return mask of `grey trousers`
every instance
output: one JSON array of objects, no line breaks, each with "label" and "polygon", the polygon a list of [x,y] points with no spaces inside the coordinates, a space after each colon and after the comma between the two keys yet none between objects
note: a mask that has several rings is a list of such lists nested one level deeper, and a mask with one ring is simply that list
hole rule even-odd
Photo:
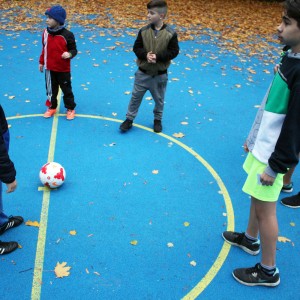
[{"label": "grey trousers", "polygon": [[155,106],[153,111],[154,115],[154,119],[161,120],[163,115],[164,100],[168,78],[168,74],[157,75],[155,76],[148,75],[139,70],[137,70],[135,74],[135,78],[133,90],[131,99],[129,103],[127,112],[126,117],[127,119],[132,120],[136,117],[143,98],[146,92],[149,90],[155,102]]}]

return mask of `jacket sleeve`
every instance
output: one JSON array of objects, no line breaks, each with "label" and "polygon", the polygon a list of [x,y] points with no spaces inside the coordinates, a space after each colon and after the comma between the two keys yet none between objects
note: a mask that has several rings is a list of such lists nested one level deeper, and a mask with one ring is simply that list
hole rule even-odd
[{"label": "jacket sleeve", "polygon": [[138,59],[145,60],[147,60],[147,51],[144,49],[142,35],[140,30],[134,44],[133,49],[134,52]]},{"label": "jacket sleeve", "polygon": [[299,160],[300,146],[300,105],[300,76],[298,76],[296,82],[291,89],[288,110],[278,139],[273,153],[272,154],[269,159],[269,165],[274,172],[279,173],[286,173],[288,169],[297,165]]},{"label": "jacket sleeve", "polygon": [[75,38],[73,33],[71,32],[69,32],[67,39],[67,48],[69,52],[70,52],[72,56],[71,58],[74,58],[77,54],[77,48]]},{"label": "jacket sleeve", "polygon": [[44,33],[43,31],[42,38],[42,52],[39,59],[39,63],[43,65],[44,65]]},{"label": "jacket sleeve", "polygon": [[[5,183],[12,183],[15,179],[16,175],[16,171],[13,163],[10,159],[8,154],[3,136],[2,128],[0,123],[0,181],[4,182]],[[0,120],[2,123],[3,121],[4,120]]]},{"label": "jacket sleeve", "polygon": [[175,58],[179,53],[179,47],[177,34],[178,33],[174,32],[172,37],[169,42],[168,46],[166,50],[157,54],[156,59],[157,57],[157,61],[166,62],[171,60]]}]

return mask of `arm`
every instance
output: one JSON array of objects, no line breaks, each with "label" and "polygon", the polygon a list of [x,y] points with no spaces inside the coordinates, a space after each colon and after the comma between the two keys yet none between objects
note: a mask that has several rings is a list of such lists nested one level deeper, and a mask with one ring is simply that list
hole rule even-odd
[{"label": "arm", "polygon": [[175,31],[170,41],[166,50],[157,54],[156,57],[156,61],[166,62],[171,60],[175,58],[179,53],[179,51],[178,38],[176,33]]},{"label": "arm", "polygon": [[6,122],[3,111],[1,106],[0,105],[0,109],[2,113],[0,115],[0,180],[8,185],[11,184],[15,182],[16,171],[13,163],[10,159],[8,154],[3,136],[2,128],[1,123],[2,125],[5,121]]},{"label": "arm", "polygon": [[72,58],[76,56],[78,51],[77,52],[77,48],[75,38],[73,33],[71,32],[70,31],[67,39],[67,47],[69,54],[70,52],[70,57],[68,58]]},{"label": "arm", "polygon": [[147,60],[147,51],[144,49],[142,36],[141,34],[141,30],[140,30],[134,44],[133,49],[134,52],[137,57],[138,58],[142,60]]},{"label": "arm", "polygon": [[264,172],[269,176],[275,178],[277,175],[277,173],[286,173],[288,169],[297,165],[299,159],[300,145],[300,120],[299,116],[300,110],[300,80],[291,89],[289,105],[287,113],[283,124],[282,129],[276,144],[274,151],[270,157],[268,162],[269,164]]}]

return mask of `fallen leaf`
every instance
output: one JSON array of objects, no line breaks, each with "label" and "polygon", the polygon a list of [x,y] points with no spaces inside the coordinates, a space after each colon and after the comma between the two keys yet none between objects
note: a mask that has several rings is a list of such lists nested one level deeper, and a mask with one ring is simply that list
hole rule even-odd
[{"label": "fallen leaf", "polygon": [[158,174],[159,172],[159,170],[154,170],[153,169],[152,174]]},{"label": "fallen leaf", "polygon": [[40,225],[37,221],[33,221],[29,220],[25,223],[25,225],[30,226],[36,227],[40,227]]},{"label": "fallen leaf", "polygon": [[132,245],[136,246],[138,243],[138,241],[137,240],[133,240],[129,243]]},{"label": "fallen leaf", "polygon": [[196,263],[194,260],[190,262],[190,265],[194,267],[198,264]]},{"label": "fallen leaf", "polygon": [[187,222],[185,222],[182,224],[186,227],[190,226],[190,223],[186,221]]},{"label": "fallen leaf", "polygon": [[57,278],[61,278],[69,276],[70,272],[68,271],[72,268],[68,266],[66,266],[67,264],[67,262],[62,262],[61,265],[58,261],[57,264],[54,270],[55,274]]},{"label": "fallen leaf", "polygon": [[128,95],[132,92],[128,91],[125,91],[124,94],[126,95]]},{"label": "fallen leaf", "polygon": [[278,241],[281,242],[286,243],[287,242],[291,242],[291,240],[287,238],[282,236],[278,236]]},{"label": "fallen leaf", "polygon": [[167,247],[170,248],[174,247],[174,244],[170,242],[168,244],[167,242]]},{"label": "fallen leaf", "polygon": [[181,138],[185,136],[183,133],[179,132],[180,133],[174,133],[173,136],[177,138]]},{"label": "fallen leaf", "polygon": [[76,235],[77,234],[76,230],[72,230],[68,233],[70,233],[70,235]]},{"label": "fallen leaf", "polygon": [[290,226],[295,227],[297,225],[293,222],[290,222]]}]

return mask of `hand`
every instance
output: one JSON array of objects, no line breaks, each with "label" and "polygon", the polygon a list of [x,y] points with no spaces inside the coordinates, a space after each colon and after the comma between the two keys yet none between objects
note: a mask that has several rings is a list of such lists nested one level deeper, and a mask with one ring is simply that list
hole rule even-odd
[{"label": "hand", "polygon": [[42,72],[43,72],[44,66],[45,65],[39,64],[39,71]]},{"label": "hand", "polygon": [[155,54],[151,51],[147,53],[147,59],[148,63],[156,63],[156,54]]},{"label": "hand", "polygon": [[247,146],[247,143],[246,140],[243,146],[245,152],[249,152],[249,150]]},{"label": "hand", "polygon": [[13,182],[5,185],[7,186],[7,191],[5,192],[9,193],[14,192],[17,187],[17,182],[16,180]]},{"label": "hand", "polygon": [[71,54],[68,52],[64,52],[61,57],[64,59],[68,59],[71,58]]},{"label": "hand", "polygon": [[278,64],[277,63],[274,67],[274,73],[275,75],[278,71],[280,65]]},{"label": "hand", "polygon": [[260,181],[263,186],[272,186],[275,180],[276,179],[268,175],[264,172],[264,173],[260,175]]}]

